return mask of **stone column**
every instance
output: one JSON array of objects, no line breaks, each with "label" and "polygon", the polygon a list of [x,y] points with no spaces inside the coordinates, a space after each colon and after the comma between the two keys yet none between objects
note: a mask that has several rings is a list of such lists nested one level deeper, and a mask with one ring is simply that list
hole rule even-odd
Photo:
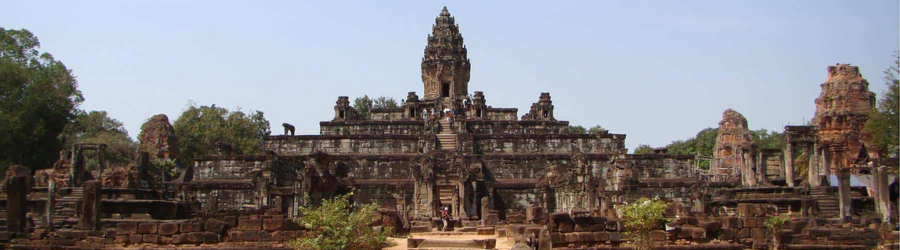
[{"label": "stone column", "polygon": [[789,187],[794,187],[794,180],[793,161],[794,157],[793,152],[793,144],[789,142],[784,150],[785,152],[783,157],[784,159],[784,175],[786,182]]},{"label": "stone column", "polygon": [[850,220],[850,215],[851,207],[850,184],[850,168],[841,168],[837,174],[838,178],[839,201],[840,207],[840,219],[845,222]]},{"label": "stone column", "polygon": [[83,168],[83,165],[79,164],[82,159],[81,151],[78,146],[73,146],[72,151],[72,155],[70,165],[71,163],[70,170],[70,187],[77,187],[81,185]]},{"label": "stone column", "polygon": [[27,202],[26,195],[26,177],[16,176],[18,177],[13,177],[7,185],[7,230],[12,233],[24,233],[26,225]]},{"label": "stone column", "polygon": [[48,196],[45,210],[46,216],[47,230],[48,232],[53,230],[53,214],[55,203],[55,191],[56,193],[55,181],[50,177],[48,188]]},{"label": "stone column", "polygon": [[82,214],[79,220],[78,228],[86,230],[100,230],[101,210],[102,199],[101,190],[101,184],[96,181],[89,181],[84,183],[82,203]]},{"label": "stone column", "polygon": [[810,187],[818,187],[821,185],[821,181],[819,169],[816,167],[814,159],[815,159],[813,145],[805,145],[804,149],[806,156],[807,154],[808,161],[807,163],[808,175],[807,179],[809,180]]},{"label": "stone column", "polygon": [[891,210],[890,207],[889,188],[888,175],[887,170],[888,172],[889,167],[883,166],[876,166],[873,168],[874,190],[876,211],[880,213],[883,222],[887,223],[890,219]]}]

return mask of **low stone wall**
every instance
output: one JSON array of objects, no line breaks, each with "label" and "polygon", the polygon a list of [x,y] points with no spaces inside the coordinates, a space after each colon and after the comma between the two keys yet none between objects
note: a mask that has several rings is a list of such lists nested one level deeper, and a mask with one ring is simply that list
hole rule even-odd
[{"label": "low stone wall", "polygon": [[533,154],[546,153],[572,153],[579,151],[582,153],[604,153],[611,154],[618,153],[624,149],[624,143],[625,135],[612,134],[606,135],[592,135],[584,134],[580,135],[560,134],[530,135],[483,135],[477,134],[472,136],[473,140],[473,151],[476,153],[529,153]]},{"label": "low stone wall", "polygon": [[529,121],[503,120],[499,121],[495,120],[466,120],[466,126],[468,131],[475,134],[563,134],[567,133],[569,123],[566,121]]},{"label": "low stone wall", "polygon": [[320,122],[320,135],[420,135],[425,134],[425,125],[423,120],[396,121],[366,120],[368,121],[325,122]]},{"label": "low stone wall", "polygon": [[341,136],[319,135],[308,135],[304,136],[269,136],[265,138],[265,150],[274,152],[280,155],[303,155],[318,151],[330,154],[371,154],[375,155],[384,154],[407,154],[420,153],[425,148],[426,140],[424,137],[414,136],[392,135],[359,135]]}]

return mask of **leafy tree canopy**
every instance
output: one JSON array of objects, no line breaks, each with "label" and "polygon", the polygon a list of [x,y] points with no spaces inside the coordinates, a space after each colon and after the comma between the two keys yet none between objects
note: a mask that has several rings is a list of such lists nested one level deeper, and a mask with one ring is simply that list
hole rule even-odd
[{"label": "leafy tree canopy", "polygon": [[390,97],[380,96],[374,99],[371,98],[366,95],[362,97],[355,98],[352,106],[360,115],[364,119],[370,119],[372,109],[388,109],[399,108],[397,101]]},{"label": "leafy tree canopy", "polygon": [[653,148],[648,145],[642,144],[641,144],[636,148],[635,149],[633,154],[652,154],[653,152]]},{"label": "leafy tree canopy", "polygon": [[231,145],[233,154],[261,154],[263,137],[271,133],[269,121],[265,119],[263,111],[253,111],[249,114],[239,111],[230,111],[225,108],[213,105],[209,106],[198,106],[192,103],[175,121],[173,126],[179,139],[179,146],[181,151],[180,160],[186,164],[192,164],[196,156],[211,154],[215,152],[215,144],[220,141]]},{"label": "leafy tree canopy", "polygon": [[786,139],[783,133],[778,132],[774,131],[768,131],[765,129],[758,130],[752,131],[752,140],[757,144],[759,148],[772,149],[783,149],[786,144]]},{"label": "leafy tree canopy", "polygon": [[569,127],[568,125],[568,132],[571,134],[586,134],[584,133],[594,134],[598,133],[602,130],[604,130],[603,126],[597,125],[593,126],[588,129],[580,125],[576,125],[574,126],[570,125]]},{"label": "leafy tree canopy", "polygon": [[106,158],[110,164],[114,164],[124,166],[133,161],[133,154],[137,146],[136,142],[129,137],[127,132],[120,121],[109,117],[106,111],[92,111],[87,113],[82,111],[78,111],[73,123],[66,127],[65,131],[61,136],[65,142],[65,147],[69,148],[76,143],[101,143],[107,145],[106,154]]},{"label": "leafy tree canopy", "polygon": [[887,89],[883,91],[876,108],[869,113],[869,118],[863,130],[869,135],[868,139],[871,145],[881,152],[883,157],[897,157],[900,152],[898,145],[900,129],[900,113],[898,103],[900,99],[900,65],[900,52],[895,51],[893,55],[894,59],[893,65],[884,71],[884,78]]},{"label": "leafy tree canopy", "polygon": [[29,30],[8,30],[0,27],[0,135],[0,168],[5,168],[12,164],[22,164],[34,169],[48,168],[57,159],[59,151],[63,149],[64,144],[60,137],[64,129],[75,119],[77,107],[83,100],[75,78],[62,62],[55,60],[49,53],[37,51],[41,43]]}]

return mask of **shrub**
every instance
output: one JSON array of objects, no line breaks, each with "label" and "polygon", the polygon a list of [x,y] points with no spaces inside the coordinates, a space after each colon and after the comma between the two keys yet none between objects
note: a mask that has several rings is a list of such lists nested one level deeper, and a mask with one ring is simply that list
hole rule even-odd
[{"label": "shrub", "polygon": [[617,216],[624,221],[625,227],[629,231],[625,233],[631,238],[635,245],[635,248],[640,250],[649,249],[650,244],[650,233],[658,226],[660,221],[665,221],[664,213],[668,205],[666,202],[655,198],[653,199],[642,198],[634,202],[616,206]]},{"label": "shrub", "polygon": [[368,224],[381,216],[377,211],[377,204],[369,204],[360,206],[351,212],[350,195],[341,195],[331,199],[323,200],[319,206],[309,207],[300,207],[299,212],[301,216],[295,219],[300,225],[308,230],[303,236],[291,242],[294,247],[300,249],[343,250],[358,250],[381,249],[384,244],[389,242],[387,238],[389,228],[376,233]]}]

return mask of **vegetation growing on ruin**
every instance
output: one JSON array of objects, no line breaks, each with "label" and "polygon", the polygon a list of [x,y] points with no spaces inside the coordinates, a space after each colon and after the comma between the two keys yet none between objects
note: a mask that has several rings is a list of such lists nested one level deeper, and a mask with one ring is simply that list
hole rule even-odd
[{"label": "vegetation growing on ruin", "polygon": [[644,144],[640,144],[636,149],[635,147],[633,154],[649,154],[653,153],[653,148],[648,145]]},{"label": "vegetation growing on ruin", "polygon": [[660,222],[665,221],[664,213],[668,205],[665,201],[656,198],[652,199],[642,198],[634,202],[616,206],[617,215],[624,223],[627,230],[626,235],[630,237],[636,249],[643,250],[650,248],[650,235],[653,230],[660,226]]},{"label": "vegetation growing on ruin", "polygon": [[374,99],[370,98],[366,94],[362,97],[355,98],[352,106],[359,114],[362,119],[371,119],[371,109],[390,109],[399,108],[397,101],[391,97],[380,96]]},{"label": "vegetation growing on ruin", "polygon": [[73,123],[66,127],[63,133],[60,137],[65,143],[65,148],[70,148],[77,143],[101,143],[107,145],[106,154],[106,160],[110,165],[119,166],[124,166],[133,161],[133,155],[138,144],[128,136],[128,133],[121,122],[113,118],[109,117],[106,111],[94,111],[86,112],[78,110]]},{"label": "vegetation growing on ruin", "polygon": [[300,249],[343,250],[354,250],[381,249],[383,245],[389,242],[387,238],[389,230],[382,230],[378,233],[368,225],[380,217],[377,203],[372,203],[355,207],[350,204],[350,194],[336,196],[332,199],[324,199],[319,206],[306,206],[298,208],[300,216],[296,219],[299,225],[308,230],[303,236],[290,242],[295,248]]},{"label": "vegetation growing on ruin", "polygon": [[271,133],[269,122],[261,111],[253,111],[248,114],[240,110],[232,111],[222,107],[218,107],[214,104],[210,106],[198,106],[192,103],[176,120],[173,125],[176,135],[179,139],[181,152],[180,159],[184,164],[192,164],[196,156],[216,154],[216,142],[222,142],[231,146],[231,154],[261,154],[263,137]]},{"label": "vegetation growing on ruin", "polygon": [[585,127],[579,125],[573,126],[569,125],[571,126],[568,126],[568,132],[571,134],[586,134],[584,133],[592,134],[596,134],[600,132],[601,130],[605,130],[602,126],[598,125],[596,125],[586,129]]},{"label": "vegetation growing on ruin", "polygon": [[884,71],[885,76],[883,78],[887,87],[882,93],[878,101],[876,108],[869,113],[869,118],[864,128],[864,132],[868,133],[870,144],[883,154],[884,157],[897,157],[900,153],[900,147],[897,146],[900,141],[898,134],[900,131],[900,106],[897,105],[900,100],[900,69],[900,52],[895,51],[893,55],[894,61],[893,65]]}]

